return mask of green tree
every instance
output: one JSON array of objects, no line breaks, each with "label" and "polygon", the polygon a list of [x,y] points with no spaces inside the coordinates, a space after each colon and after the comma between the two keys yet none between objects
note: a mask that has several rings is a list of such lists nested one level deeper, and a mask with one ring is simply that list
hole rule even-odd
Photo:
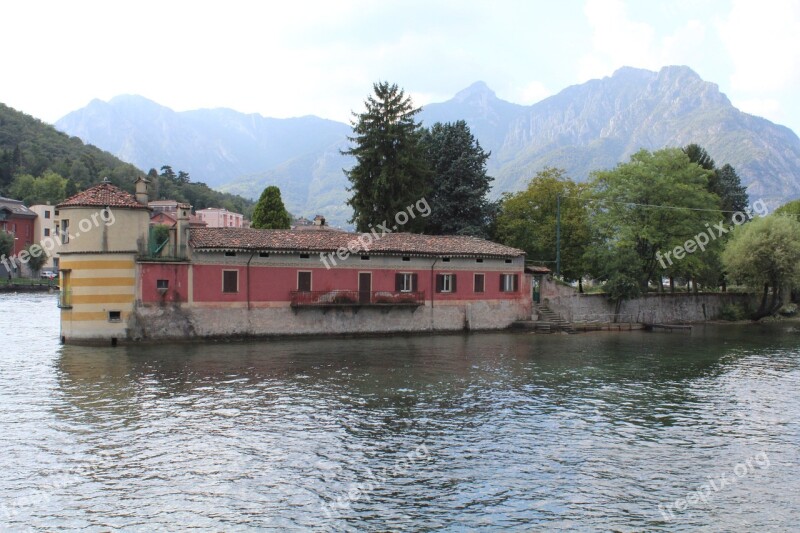
[{"label": "green tree", "polygon": [[693,143],[683,148],[683,151],[687,156],[691,162],[698,165],[706,170],[715,170],[716,166],[714,161],[703,147]]},{"label": "green tree", "polygon": [[800,199],[796,199],[789,202],[777,208],[773,214],[794,217],[800,217]]},{"label": "green tree", "polygon": [[722,210],[726,212],[727,221],[731,220],[735,212],[744,212],[748,206],[749,197],[735,169],[730,164],[726,164],[716,170],[710,181],[709,190],[720,198],[720,206]]},{"label": "green tree", "polygon": [[66,191],[67,180],[53,171],[46,171],[42,176],[36,178],[28,174],[22,174],[17,176],[12,183],[9,191],[13,198],[21,200],[27,205],[44,204],[49,203],[54,205],[64,200]]},{"label": "green tree", "polygon": [[463,234],[486,237],[491,214],[491,207],[487,198],[492,179],[486,173],[486,162],[490,154],[484,151],[472,134],[465,121],[461,120],[454,123],[436,123],[423,136],[423,147],[431,171],[429,203],[435,206],[427,220],[426,233],[445,235]]},{"label": "green tree", "polygon": [[14,237],[10,234],[0,230],[0,260],[9,257],[13,253],[14,247]]},{"label": "green tree", "polygon": [[625,275],[634,279],[642,291],[647,291],[650,281],[655,281],[660,288],[662,275],[682,275],[694,278],[706,275],[711,251],[688,253],[682,257],[673,256],[673,250],[707,229],[706,222],[714,223],[720,220],[719,198],[708,191],[708,180],[713,173],[690,161],[688,156],[679,149],[663,149],[652,153],[642,150],[633,155],[629,163],[621,163],[614,170],[593,172],[592,190],[595,202],[591,221],[594,229],[594,242],[587,257],[597,278],[609,280],[619,273],[617,257],[625,257]]},{"label": "green tree", "polygon": [[48,259],[48,256],[41,246],[34,244],[26,246],[24,250],[28,253],[27,261],[27,265],[35,277],[38,276],[39,272]]},{"label": "green tree", "polygon": [[[347,202],[355,210],[351,222],[355,223],[358,231],[367,232],[372,224],[393,223],[396,214],[425,196],[429,172],[421,142],[422,130],[414,118],[420,111],[397,85],[381,82],[373,85],[374,95],[370,95],[365,102],[366,110],[359,114],[353,113],[355,120],[351,122],[353,128],[352,147],[341,153],[355,157],[355,165],[345,172],[351,184],[352,197]],[[410,231],[422,230],[426,219],[415,216],[403,229]]]},{"label": "green tree", "polygon": [[253,211],[252,222],[251,227],[261,229],[290,229],[291,218],[282,201],[280,189],[276,186],[268,186],[262,193]]},{"label": "green tree", "polygon": [[776,215],[765,217],[755,218],[750,222],[736,228],[722,255],[722,261],[728,273],[729,277],[757,291],[762,291],[761,306],[752,318],[756,319],[772,314],[777,311],[790,294],[791,290],[800,284],[800,223],[792,217]]},{"label": "green tree", "polygon": [[583,195],[587,188],[586,184],[577,184],[566,177],[563,169],[545,168],[532,179],[524,191],[503,194],[495,224],[495,237],[502,243],[525,250],[528,260],[545,263],[554,271],[556,262],[557,212],[560,196],[561,216],[561,274],[568,280],[581,280],[586,272],[584,257],[590,236],[588,221],[588,213]]}]

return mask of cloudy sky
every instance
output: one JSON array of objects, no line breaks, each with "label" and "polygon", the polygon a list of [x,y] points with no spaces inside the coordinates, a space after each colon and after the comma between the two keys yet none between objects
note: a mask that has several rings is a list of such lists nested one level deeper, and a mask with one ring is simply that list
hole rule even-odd
[{"label": "cloudy sky", "polygon": [[800,92],[800,2],[789,0],[679,0],[638,2],[630,0],[494,0],[490,1],[404,0],[294,0],[290,2],[125,0],[105,1],[15,1],[3,5],[1,102],[51,123],[95,98],[106,100],[118,94],[140,94],[179,111],[203,107],[226,107],[278,118],[311,114],[346,122],[352,110],[360,110],[374,80],[388,80],[404,87],[418,105],[445,100],[477,80],[484,80],[503,100],[531,104],[570,85],[605,76],[624,65],[655,69],[672,64],[687,64],[707,80],[717,83],[737,107],[800,131],[800,108],[793,100]]}]

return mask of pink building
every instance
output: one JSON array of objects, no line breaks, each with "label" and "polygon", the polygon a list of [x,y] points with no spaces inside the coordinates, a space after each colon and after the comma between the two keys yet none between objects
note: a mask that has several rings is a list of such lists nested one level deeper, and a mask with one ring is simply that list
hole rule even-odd
[{"label": "pink building", "polygon": [[244,225],[244,218],[242,214],[231,212],[223,208],[208,208],[196,211],[196,215],[211,228],[242,228]]}]

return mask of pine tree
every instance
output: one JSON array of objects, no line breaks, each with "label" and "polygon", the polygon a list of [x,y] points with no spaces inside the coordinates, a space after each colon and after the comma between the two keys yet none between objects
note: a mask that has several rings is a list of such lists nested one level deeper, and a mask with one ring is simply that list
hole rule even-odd
[{"label": "pine tree", "polygon": [[276,186],[268,186],[262,193],[254,208],[251,227],[259,229],[290,229],[291,218],[282,201],[280,189]]},{"label": "pine tree", "polygon": [[490,205],[487,198],[492,178],[486,175],[486,162],[490,154],[484,151],[472,134],[465,121],[461,120],[454,123],[436,123],[423,137],[423,143],[429,166],[432,171],[430,183],[429,203],[435,207],[427,221],[426,232],[434,234],[465,234],[486,237],[490,216]]},{"label": "pine tree", "polygon": [[727,164],[717,170],[712,178],[710,184],[710,192],[716,194],[720,197],[722,210],[727,211],[726,216],[730,220],[734,212],[744,212],[747,207],[749,198],[745,187],[741,184],[741,180],[736,171],[731,165]]},{"label": "pine tree", "polygon": [[[354,113],[352,147],[341,153],[354,156],[357,162],[346,174],[352,185],[350,189],[352,196],[348,201],[354,212],[351,222],[355,223],[358,231],[369,231],[370,226],[385,223],[392,227],[396,214],[425,196],[429,172],[421,143],[422,129],[414,118],[420,111],[396,84],[381,82],[373,85],[374,95],[370,95],[365,103],[366,111],[360,114]],[[425,218],[415,217],[401,228],[405,231],[420,231],[424,226]]]}]

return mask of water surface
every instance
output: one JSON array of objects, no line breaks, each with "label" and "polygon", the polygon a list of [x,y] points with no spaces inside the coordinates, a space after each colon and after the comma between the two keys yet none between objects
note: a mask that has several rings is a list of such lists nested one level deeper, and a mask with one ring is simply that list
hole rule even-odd
[{"label": "water surface", "polygon": [[[53,295],[1,295],[0,310],[0,529],[105,531],[299,529],[368,531],[481,530],[789,530],[800,520],[800,399],[800,334],[789,325],[699,327],[692,334],[628,332],[562,336],[507,333],[90,348],[58,345],[58,312]],[[722,476],[731,482],[679,511],[673,503]]]}]

